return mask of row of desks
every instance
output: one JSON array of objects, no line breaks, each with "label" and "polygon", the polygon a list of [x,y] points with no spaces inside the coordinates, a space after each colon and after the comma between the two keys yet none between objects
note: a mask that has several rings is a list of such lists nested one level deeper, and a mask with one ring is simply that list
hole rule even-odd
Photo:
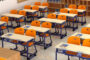
[{"label": "row of desks", "polygon": [[[82,54],[90,55],[90,51],[89,53],[90,49],[90,47],[83,46],[79,45],[71,44],[62,42],[60,43],[56,46],[56,53],[55,57],[56,55],[55,60],[57,60],[57,54],[58,56],[57,52],[58,53],[64,54],[66,50],[67,51],[77,52],[77,57],[90,60],[90,58],[86,58],[82,57]],[[72,35],[70,36],[78,36],[81,40],[82,41],[85,39],[90,39],[90,34],[85,34],[78,32],[77,32]],[[90,27],[90,24],[88,24],[83,27]],[[81,42],[81,44],[82,44],[82,43]]]},{"label": "row of desks", "polygon": [[[23,35],[16,34],[12,33],[8,33],[3,35],[0,37],[5,38],[4,40],[3,38],[2,41],[2,47],[4,47],[4,43],[5,39],[6,39],[7,42],[7,39],[14,40],[16,40],[24,42],[29,42],[33,40],[34,41],[35,40],[34,37],[30,37]],[[50,31],[50,29],[41,27],[39,27],[24,25],[26,26],[22,26],[22,28],[26,29],[25,30],[29,29],[33,29],[37,31],[38,32],[46,33],[46,32]],[[54,19],[46,18],[43,18],[39,19],[39,21],[44,22],[46,21],[49,22],[61,25],[65,24],[66,21],[64,20]],[[18,20],[23,18],[25,16],[16,14],[12,14],[6,13],[8,14],[3,14],[3,16],[7,16],[13,18],[11,17],[16,18],[18,19]],[[59,13],[64,15],[65,14],[66,16],[73,17],[78,16],[75,14],[70,14],[66,13],[68,14],[65,13]],[[36,10],[24,9],[23,10],[30,13],[36,13],[37,11]],[[44,8],[46,9],[46,7],[39,6],[39,8],[45,9]],[[27,49],[27,59],[31,57],[28,56],[28,54],[29,53]],[[0,22],[0,25],[2,25],[6,23]],[[79,10],[78,10],[80,12],[84,12]],[[58,35],[63,36],[61,34]],[[27,46],[26,46],[27,48],[29,47]],[[55,14],[57,14],[56,12]],[[60,27],[60,29],[61,29],[61,28]],[[28,43],[27,44],[28,46]]]}]

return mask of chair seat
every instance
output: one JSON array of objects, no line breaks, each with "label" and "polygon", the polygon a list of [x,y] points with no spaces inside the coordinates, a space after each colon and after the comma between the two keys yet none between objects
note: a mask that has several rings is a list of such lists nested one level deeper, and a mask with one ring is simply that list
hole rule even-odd
[{"label": "chair seat", "polygon": [[90,55],[82,54],[82,57],[86,58],[90,58]]},{"label": "chair seat", "polygon": [[[48,37],[49,35],[50,34],[45,34],[45,37]],[[41,33],[40,36],[44,36],[44,33]]]},{"label": "chair seat", "polygon": [[30,16],[34,16],[34,17],[39,15],[35,14],[34,15],[30,15]]},{"label": "chair seat", "polygon": [[[28,46],[32,46],[34,43],[35,42],[29,42]],[[23,45],[27,45],[27,42],[23,43],[21,44]]]},{"label": "chair seat", "polygon": [[20,22],[23,22],[25,20],[21,19]]},{"label": "chair seat", "polygon": [[[71,19],[69,19],[67,20],[72,22],[73,20]],[[75,22],[77,20],[75,19],[74,19]]]},{"label": "chair seat", "polygon": [[85,15],[83,15],[78,15],[78,17],[81,17]]},{"label": "chair seat", "polygon": [[7,27],[6,26],[2,26],[1,29],[6,29]]},{"label": "chair seat", "polygon": [[39,11],[42,13],[49,12],[47,11]]},{"label": "chair seat", "polygon": [[64,25],[56,25],[57,28],[64,28]]},{"label": "chair seat", "polygon": [[14,40],[10,42],[14,43],[18,43],[18,41],[16,40]]},{"label": "chair seat", "polygon": [[66,51],[66,54],[74,55],[78,55],[76,54],[78,53],[70,51]]}]

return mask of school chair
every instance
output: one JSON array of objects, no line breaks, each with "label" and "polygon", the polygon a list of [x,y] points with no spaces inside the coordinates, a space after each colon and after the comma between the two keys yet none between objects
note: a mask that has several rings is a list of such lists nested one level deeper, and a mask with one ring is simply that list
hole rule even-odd
[{"label": "school chair", "polygon": [[69,7],[69,8],[76,9],[78,7],[74,4],[70,4]]},{"label": "school chair", "polygon": [[[74,9],[72,10],[70,10],[69,13],[72,14],[77,14],[78,16],[78,11]],[[79,18],[74,18],[74,22],[75,20],[77,24],[77,22],[78,22]],[[73,20],[73,18],[71,18],[68,20],[72,22]],[[76,21],[76,20],[77,20],[77,21]]]},{"label": "school chair", "polygon": [[[31,53],[27,53],[30,54],[30,57],[35,56],[36,56],[37,50],[35,44],[35,40],[29,42],[28,43],[28,47],[30,47],[34,46],[35,52]],[[34,37],[34,39],[36,39],[36,31],[32,29],[28,30],[25,32],[26,37],[27,36]],[[27,42],[23,42],[22,45],[23,47],[24,45],[24,50],[22,51],[27,51],[27,47],[26,49],[27,45]]]},{"label": "school chair", "polygon": [[43,2],[42,5],[42,6],[46,6],[49,7],[49,4],[47,2]]},{"label": "school chair", "polygon": [[68,10],[66,8],[62,8],[61,10],[60,8],[60,13],[68,13]]},{"label": "school chair", "polygon": [[88,27],[84,27],[81,29],[81,33],[86,34],[90,34],[90,28]]},{"label": "school chair", "polygon": [[[82,12],[84,13],[79,13],[78,16],[79,18],[80,16],[82,21],[83,20],[83,16],[85,21],[83,21],[82,25],[86,23],[86,12]],[[78,9],[85,10],[86,10],[86,6],[84,5],[80,5],[79,4]]]},{"label": "school chair", "polygon": [[7,59],[0,57],[0,60],[7,60]]},{"label": "school chair", "polygon": [[[38,13],[34,14],[31,15],[31,16],[33,19],[34,21],[34,18],[38,18]],[[33,5],[32,10],[36,10],[39,11],[39,7],[38,6],[34,6]]]},{"label": "school chair", "polygon": [[41,5],[41,2],[35,2],[34,6],[35,5]]},{"label": "school chair", "polygon": [[80,5],[79,4],[78,9],[86,10],[86,6],[84,5]]},{"label": "school chair", "polygon": [[42,5],[43,6],[47,6],[47,10],[41,11],[39,12],[43,13],[44,16],[46,12],[48,15],[48,10],[49,4],[47,2],[43,2]]},{"label": "school chair", "polygon": [[[81,43],[81,41],[79,37],[74,36],[70,36],[68,39],[67,43],[71,44],[80,45]],[[65,54],[68,55],[68,60],[70,60],[70,56],[76,56],[77,54],[77,52],[67,51],[65,51]],[[78,59],[80,60],[80,58]]]},{"label": "school chair", "polygon": [[[90,47],[90,39],[86,39],[84,40],[82,45],[88,47]],[[90,55],[84,54],[82,54],[82,58],[85,59],[90,60]]]},{"label": "school chair", "polygon": [[35,20],[31,22],[31,26],[35,26],[40,27],[40,21],[36,20]]},{"label": "school chair", "polygon": [[2,16],[0,21],[3,21],[7,23],[7,26],[1,26],[2,35],[4,33],[3,30],[7,29],[8,33],[9,32],[8,25],[9,18],[7,16],[3,16],[3,18]]},{"label": "school chair", "polygon": [[26,5],[25,4],[24,9],[31,9],[31,5]]},{"label": "school chair", "polygon": [[[24,35],[24,31],[25,33],[24,28],[16,28],[15,30],[14,28],[14,33],[17,34]],[[18,46],[17,46],[19,42],[20,41],[14,40],[12,40],[11,43],[15,44],[16,47],[13,49],[16,50],[18,49]]]},{"label": "school chair", "polygon": [[56,19],[56,14],[48,14],[47,18]]},{"label": "school chair", "polygon": [[17,20],[17,23],[20,27],[21,24],[20,23],[24,22],[26,26],[26,21],[27,15],[26,17],[26,12],[22,10],[20,10],[19,13],[19,15],[23,15],[25,17],[23,19]]},{"label": "school chair", "polygon": [[[62,20],[66,20],[66,24],[67,23],[67,17],[64,15],[58,15],[57,19]],[[56,25],[56,27],[61,29],[62,32],[62,28],[65,28],[65,36],[67,33],[65,25],[67,25],[67,24],[63,25]],[[63,33],[61,32],[60,32],[61,34]]]},{"label": "school chair", "polygon": [[[40,42],[43,42],[44,48],[45,49],[52,45],[51,32],[50,31],[46,33],[41,33],[39,34]],[[41,25],[41,27],[48,28],[51,30],[52,26],[53,25],[49,22],[43,22]],[[47,44],[46,41],[45,37],[46,39],[46,37],[50,37],[50,43]]]}]

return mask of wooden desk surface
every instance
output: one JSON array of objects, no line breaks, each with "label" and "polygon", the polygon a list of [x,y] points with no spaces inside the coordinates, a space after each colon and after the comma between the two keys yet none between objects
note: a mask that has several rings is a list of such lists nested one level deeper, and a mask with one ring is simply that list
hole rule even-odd
[{"label": "wooden desk surface", "polygon": [[20,53],[20,52],[12,50],[7,49],[5,48],[1,48],[0,46],[0,57],[4,58],[8,60],[21,60]]}]

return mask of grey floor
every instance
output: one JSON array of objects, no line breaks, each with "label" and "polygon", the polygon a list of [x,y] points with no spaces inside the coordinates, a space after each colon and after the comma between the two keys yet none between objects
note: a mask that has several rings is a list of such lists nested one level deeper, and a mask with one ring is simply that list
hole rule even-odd
[{"label": "grey floor", "polygon": [[[75,31],[73,33],[72,29],[67,29],[68,33],[68,34],[65,38],[61,39],[60,40],[59,36],[52,36],[53,43],[51,47],[45,50],[44,51],[43,47],[39,46],[37,46],[37,50],[38,50],[37,56],[32,59],[33,60],[55,60],[55,46],[61,42],[67,42],[67,38],[76,32],[80,32],[82,27],[84,27],[80,25],[82,24],[79,24],[79,28]],[[67,56],[60,54],[58,54],[58,60],[67,60]],[[5,48],[13,48],[14,46],[15,45],[5,42]],[[71,57],[71,60],[78,60],[78,58],[76,57]],[[90,23],[90,19],[89,21],[90,18],[88,16],[87,19],[87,24]],[[22,57],[22,60],[26,60],[26,58],[24,57]],[[13,32],[13,29],[10,29],[10,32]],[[30,52],[33,51],[31,48]],[[19,46],[21,50],[21,48],[23,47]],[[38,38],[37,36],[36,41]],[[0,43],[1,45],[1,41]],[[23,24],[22,25],[23,27]],[[5,30],[5,32],[6,32],[6,31]],[[47,40],[48,40],[48,39],[47,38]]]}]

